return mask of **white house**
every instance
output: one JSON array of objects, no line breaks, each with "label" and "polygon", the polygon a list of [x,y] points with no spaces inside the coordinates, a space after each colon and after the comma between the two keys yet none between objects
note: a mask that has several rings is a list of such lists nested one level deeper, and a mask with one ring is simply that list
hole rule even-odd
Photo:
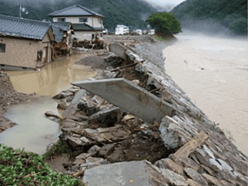
[{"label": "white house", "polygon": [[129,27],[128,27],[124,25],[117,25],[115,29],[115,35],[120,35],[129,34]]},{"label": "white house", "polygon": [[97,34],[101,35],[103,30],[104,30],[103,22],[103,18],[104,16],[88,9],[78,4],[55,12],[49,14],[49,16],[53,18],[53,22],[71,22],[75,33],[74,37],[78,39],[79,40],[83,40],[85,39],[90,40]]}]

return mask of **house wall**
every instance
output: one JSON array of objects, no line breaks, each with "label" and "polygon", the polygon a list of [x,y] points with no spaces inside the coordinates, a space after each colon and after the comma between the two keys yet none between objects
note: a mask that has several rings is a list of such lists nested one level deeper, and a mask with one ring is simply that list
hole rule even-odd
[{"label": "house wall", "polygon": [[[52,53],[52,48],[53,48],[51,44],[50,43],[50,37],[48,33],[47,33],[43,39],[41,43],[42,43],[43,54],[42,59],[43,62],[47,63],[51,62],[52,58],[51,59]],[[46,48],[48,48],[47,52],[48,50],[47,57],[46,55]]]},{"label": "house wall", "polygon": [[[85,23],[93,27],[103,27],[103,18],[101,17],[86,17],[88,18],[88,22]],[[83,22],[79,22],[79,19],[80,17],[62,17],[67,19],[65,20],[66,22],[77,23],[81,23]],[[58,17],[53,17],[53,21],[56,22],[58,22]],[[80,18],[84,18],[84,16],[83,16]],[[62,18],[61,16],[60,18]]]},{"label": "house wall", "polygon": [[41,41],[25,39],[6,37],[0,37],[0,43],[6,44],[5,52],[0,52],[0,65],[6,65],[20,67],[32,68],[36,68],[37,64],[37,52],[39,51],[43,51],[42,62],[46,59],[45,53],[46,55],[46,47],[48,47],[48,53],[47,62],[51,62],[52,47],[50,43],[50,38],[48,34],[48,32],[42,41]]},{"label": "house wall", "polygon": [[42,43],[37,42],[37,41],[22,39],[16,38],[0,37],[0,43],[2,43],[6,44],[6,48],[5,53],[1,52],[0,53],[0,64],[2,65],[6,65],[31,68],[36,68],[37,52],[37,51],[42,49]]},{"label": "house wall", "polygon": [[99,35],[103,33],[101,31],[97,32],[87,31],[75,31],[75,33],[73,37],[78,39],[80,41],[87,39],[85,40],[91,40],[92,38],[92,34],[97,35],[95,34],[99,34]]}]

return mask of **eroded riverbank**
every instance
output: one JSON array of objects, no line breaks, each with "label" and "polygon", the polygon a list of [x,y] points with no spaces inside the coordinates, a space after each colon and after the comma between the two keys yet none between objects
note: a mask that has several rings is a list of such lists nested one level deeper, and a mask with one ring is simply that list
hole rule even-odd
[{"label": "eroded riverbank", "polygon": [[164,56],[166,57],[165,64],[166,73],[170,75],[174,80],[186,93],[197,106],[206,113],[208,117],[222,128],[230,136],[232,136],[240,150],[247,154],[248,150],[248,87],[248,66],[247,62],[248,56],[247,38],[236,38],[212,37],[200,34],[186,33],[184,32],[176,36],[178,40],[174,45],[167,47],[164,51]]},{"label": "eroded riverbank", "polygon": [[[146,100],[142,93],[160,100],[156,108],[161,110],[161,104],[167,104],[174,110],[157,122],[146,122],[141,118],[130,115],[129,111],[132,107],[123,110],[121,105],[111,105],[112,100],[107,101],[86,91],[75,88],[63,92],[57,96],[61,103],[66,103],[66,111],[61,115],[65,118],[60,121],[63,133],[60,139],[68,145],[68,149],[72,150],[72,162],[61,164],[66,169],[64,173],[80,178],[85,184],[100,185],[117,185],[121,183],[140,183],[141,178],[147,182],[156,185],[243,185],[247,185],[247,157],[236,148],[224,135],[222,131],[213,124],[201,110],[192,103],[188,97],[162,69],[154,65],[153,56],[147,59],[140,56],[121,45],[121,56],[109,55],[105,61],[108,65],[104,72],[108,78],[125,78],[131,81],[130,85],[142,91],[141,95],[136,97],[136,101]],[[121,100],[126,100],[123,96],[129,93],[121,90],[118,94]],[[137,168],[141,172],[140,176],[135,175]],[[150,43],[152,51],[155,44]],[[115,179],[118,171],[119,180]],[[126,169],[129,167],[136,167],[136,169]],[[157,56],[157,51],[151,52]],[[114,90],[112,94],[118,93]],[[67,107],[70,102],[72,106]],[[85,63],[84,59],[80,64]]]}]

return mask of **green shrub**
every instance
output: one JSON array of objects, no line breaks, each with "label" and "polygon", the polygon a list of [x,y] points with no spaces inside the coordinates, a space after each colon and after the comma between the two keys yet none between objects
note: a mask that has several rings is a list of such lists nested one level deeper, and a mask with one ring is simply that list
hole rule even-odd
[{"label": "green shrub", "polygon": [[50,168],[48,164],[44,164],[43,161],[44,157],[33,153],[28,153],[21,150],[14,150],[11,148],[0,144],[0,185],[13,185],[17,186],[28,185],[38,185],[45,186],[50,185],[48,186],[57,185],[63,186],[61,185],[70,186],[76,186],[80,185],[79,179],[70,177],[70,176],[55,172]]}]

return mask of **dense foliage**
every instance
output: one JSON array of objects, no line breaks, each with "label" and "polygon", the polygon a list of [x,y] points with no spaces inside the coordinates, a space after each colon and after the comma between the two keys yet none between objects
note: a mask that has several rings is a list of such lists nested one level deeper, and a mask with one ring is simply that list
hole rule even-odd
[{"label": "dense foliage", "polygon": [[181,27],[180,23],[172,13],[160,12],[156,13],[155,13],[150,16],[147,21],[150,25],[151,27],[155,29],[156,33],[173,34],[179,33],[181,31]]},{"label": "dense foliage", "polygon": [[[184,27],[188,27],[188,26],[193,24],[193,20],[198,20],[200,24],[202,20],[203,24],[205,24],[205,20],[207,20],[207,23],[215,22],[229,29],[233,32],[237,34],[247,34],[248,10],[248,0],[188,0],[175,7],[172,12],[181,22]],[[209,24],[209,26],[211,25],[213,24]]]},{"label": "dense foliage", "polygon": [[11,148],[4,146],[0,144],[0,185],[14,185],[18,186],[29,185],[50,185],[48,186],[57,185],[78,186],[81,184],[77,178],[72,178],[66,175],[61,174],[54,171],[50,168],[48,164],[43,164],[43,156],[37,155],[33,153],[28,153],[21,150],[14,150]]},{"label": "dense foliage", "polygon": [[[109,31],[113,31],[117,24],[123,24],[130,27],[131,30],[138,28],[143,29],[147,27],[145,21],[150,15],[156,11],[151,5],[146,2],[142,0],[120,0],[116,1],[112,0],[68,0],[70,1],[62,0],[37,0],[33,1],[27,0],[22,0],[22,6],[26,8],[29,12],[29,14],[22,13],[22,15],[24,18],[40,20],[52,20],[48,15],[48,14],[61,9],[78,4],[90,9],[105,16],[104,19],[104,25]],[[15,16],[19,16],[19,0],[0,0],[0,14]]]}]

